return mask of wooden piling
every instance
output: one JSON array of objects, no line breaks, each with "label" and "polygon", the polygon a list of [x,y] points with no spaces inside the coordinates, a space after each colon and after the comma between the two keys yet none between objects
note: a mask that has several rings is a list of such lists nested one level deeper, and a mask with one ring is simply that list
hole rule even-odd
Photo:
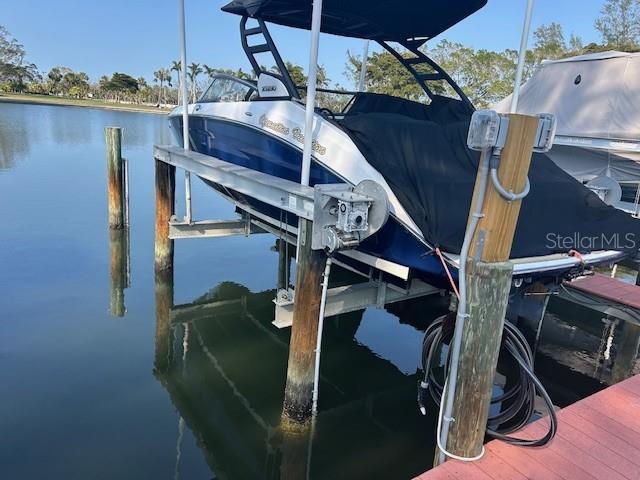
[{"label": "wooden piling", "polygon": [[[467,265],[467,313],[458,370],[456,395],[453,404],[452,419],[446,447],[449,452],[462,457],[475,457],[481,453],[483,444],[494,380],[512,277],[512,264],[508,262],[522,201],[507,201],[490,183],[487,190],[483,210],[484,217],[480,221],[475,233]],[[508,190],[519,192],[524,189],[531,161],[533,146],[539,120],[534,116],[510,115],[508,138],[502,153],[498,174],[501,183]],[[476,196],[480,175],[480,171],[476,183]]]},{"label": "wooden piling", "polygon": [[311,250],[312,230],[312,222],[304,219],[300,219],[299,229],[300,245],[296,270],[296,281],[293,318],[290,343],[283,415],[288,420],[300,423],[306,423],[311,419],[316,346],[322,289],[322,276],[326,261],[326,255],[322,250]]},{"label": "wooden piling", "polygon": [[125,194],[125,171],[124,164],[121,153],[122,129],[119,127],[105,127],[105,133],[107,168],[108,202],[108,213],[109,227],[112,229],[121,229],[126,227],[126,215],[125,211],[126,207]]},{"label": "wooden piling", "polygon": [[173,270],[174,245],[174,241],[169,238],[169,222],[175,210],[175,167],[155,159],[155,198],[156,207],[155,226],[155,271],[160,271]]},{"label": "wooden piling", "polygon": [[[501,262],[509,259],[510,254],[521,206],[521,201],[509,201],[503,198],[497,190],[489,183],[485,197],[483,213],[486,215],[480,220],[470,251],[469,258],[475,258],[479,243],[478,239],[480,235],[484,236],[482,251],[480,257],[483,262]],[[532,157],[533,145],[539,121],[536,117],[515,114],[511,114],[507,139],[501,157],[498,173],[498,177],[502,185],[508,190],[515,192],[521,192],[525,188]],[[476,192],[479,185],[479,178],[476,178]]]},{"label": "wooden piling", "polygon": [[468,318],[463,333],[457,386],[452,417],[456,419],[451,424],[448,439],[447,450],[459,456],[474,457],[480,454],[483,444],[498,357],[511,282],[513,266],[507,262],[494,263],[474,262],[470,261],[467,265],[467,280]]}]

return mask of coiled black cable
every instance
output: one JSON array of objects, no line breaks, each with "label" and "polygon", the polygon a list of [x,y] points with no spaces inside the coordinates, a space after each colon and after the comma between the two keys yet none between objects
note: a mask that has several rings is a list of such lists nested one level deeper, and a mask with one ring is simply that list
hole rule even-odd
[{"label": "coiled black cable", "polygon": [[[505,321],[502,346],[515,361],[519,371],[518,380],[501,394],[490,399],[492,405],[501,403],[503,407],[498,413],[489,416],[486,432],[489,437],[515,445],[527,447],[537,447],[545,445],[553,439],[557,430],[557,418],[552,402],[542,384],[533,372],[534,357],[528,343],[520,331],[511,322]],[[444,344],[449,344],[452,338],[455,321],[455,314],[448,314],[434,321],[425,332],[423,341],[422,362],[424,376],[418,387],[418,405],[424,415],[429,395],[439,407],[442,398],[443,384],[438,379],[434,370],[441,365],[440,359],[437,353],[441,351]],[[533,416],[536,392],[542,397],[549,414],[549,429],[543,437],[531,440],[509,436],[527,425]],[[444,371],[448,372],[448,354],[444,363]]]}]

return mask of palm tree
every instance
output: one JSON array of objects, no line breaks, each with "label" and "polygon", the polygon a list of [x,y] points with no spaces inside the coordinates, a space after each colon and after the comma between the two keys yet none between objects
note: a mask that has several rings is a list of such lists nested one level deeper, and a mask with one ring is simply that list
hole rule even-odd
[{"label": "palm tree", "polygon": [[171,71],[175,71],[177,73],[178,81],[178,104],[181,104],[182,85],[181,70],[181,62],[179,59],[178,61],[174,60],[170,69]]},{"label": "palm tree", "polygon": [[191,81],[191,94],[193,103],[197,102],[196,101],[196,92],[197,86],[196,82],[198,75],[202,73],[203,71],[199,64],[195,63],[189,64],[189,72],[188,74]]},{"label": "palm tree", "polygon": [[219,72],[218,71],[216,68],[208,66],[209,65],[203,64],[202,69],[203,67],[204,72],[209,78],[210,79],[215,75]]},{"label": "palm tree", "polygon": [[144,91],[148,84],[147,83],[146,79],[144,77],[140,77],[135,81],[137,81],[138,89],[136,97],[137,97],[137,103],[142,103],[145,91]]},{"label": "palm tree", "polygon": [[154,72],[154,82],[158,83],[159,81],[160,85],[158,100],[158,104],[162,105],[165,98],[164,91],[164,85],[165,81],[171,87],[171,78],[170,71],[164,68],[160,68],[160,69]]},{"label": "palm tree", "polygon": [[[172,85],[172,78],[169,70],[168,69],[164,69],[165,73],[165,79],[168,87],[171,87]],[[166,104],[167,101],[166,96],[166,90],[164,90],[163,95],[164,103]]]}]

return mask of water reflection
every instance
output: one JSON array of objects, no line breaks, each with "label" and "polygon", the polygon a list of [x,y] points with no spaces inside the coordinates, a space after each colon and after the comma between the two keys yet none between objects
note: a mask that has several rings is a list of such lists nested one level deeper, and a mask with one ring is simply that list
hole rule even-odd
[{"label": "water reflection", "polygon": [[[417,375],[407,375],[354,339],[363,319],[363,311],[334,317],[325,323],[321,372],[319,411],[313,431],[293,431],[280,425],[288,353],[289,329],[279,330],[272,325],[276,289],[254,292],[237,283],[222,282],[189,304],[172,306],[173,289],[169,278],[156,278],[156,303],[157,323],[154,373],[167,391],[181,418],[192,432],[211,470],[218,476],[226,478],[306,478],[308,473],[315,478],[407,478],[427,469],[433,450],[431,439],[434,423],[433,416],[421,417],[414,404]],[[437,298],[430,309],[447,307]]]},{"label": "water reflection", "polygon": [[56,115],[56,111],[52,111],[51,114],[44,117],[44,123],[40,128],[48,129],[49,136],[57,139],[57,141],[64,145],[85,145],[90,143],[94,137],[92,132],[97,116],[95,111],[86,112],[78,108],[69,108],[67,112],[61,116]]},{"label": "water reflection", "polygon": [[617,264],[610,268],[598,268],[597,270],[598,272],[612,277],[620,280],[626,283],[637,284],[640,280],[637,270],[621,264]]},{"label": "water reflection", "polygon": [[640,362],[637,357],[640,344],[640,315],[634,322],[631,314],[628,321],[598,312],[584,305],[557,298],[552,298],[542,326],[541,339],[537,359],[537,370],[541,372],[544,381],[551,385],[550,392],[555,403],[562,406],[572,403],[605,387],[616,383],[640,372]]},{"label": "water reflection", "polygon": [[169,144],[173,142],[172,136],[166,125],[166,120],[163,115],[143,114],[133,112],[75,107],[69,107],[0,103],[0,170],[7,170],[13,168],[15,163],[29,154],[33,145],[37,145],[45,141],[55,143],[58,149],[67,146],[94,146],[96,138],[102,138],[104,126],[117,125],[124,129],[124,141],[127,148],[148,147],[154,143]]},{"label": "water reflection", "polygon": [[[174,285],[170,276],[153,278],[153,178],[152,143],[170,143],[169,132],[162,116],[55,107],[0,104],[0,153],[3,169],[0,173],[0,212],[6,224],[0,243],[2,330],[0,337],[1,385],[5,388],[0,423],[10,435],[0,436],[0,461],[3,478],[169,478],[177,472],[185,478],[287,478],[309,471],[312,478],[409,478],[429,468],[433,452],[433,417],[419,417],[415,403],[416,371],[423,327],[447,308],[446,300],[434,298],[327,319],[322,361],[319,422],[312,442],[281,434],[280,426],[289,332],[272,327],[274,285],[288,285],[285,262],[277,283],[277,262],[266,236],[181,243],[177,261],[181,276],[176,296],[186,302],[215,287],[188,305],[191,310],[173,309]],[[638,332],[632,323],[603,324],[604,315],[552,298],[535,365],[556,404],[565,405],[640,370],[636,358]],[[121,312],[122,267],[114,268],[113,284],[107,273],[121,255],[118,239],[108,245],[103,128],[107,125],[124,126],[125,155],[130,159],[132,220],[131,239],[132,285],[126,291],[126,322],[113,321],[107,307],[111,290]],[[200,218],[225,218],[230,206],[194,181],[194,196]],[[90,139],[54,138],[51,122],[91,123]],[[171,320],[180,312],[189,314],[186,322]]]},{"label": "water reflection", "polygon": [[13,168],[16,157],[24,157],[29,153],[30,137],[33,136],[39,137],[40,133],[39,129],[31,129],[28,120],[30,117],[29,112],[15,105],[9,104],[0,104],[0,112],[5,114],[0,114],[0,170],[7,170]]},{"label": "water reflection", "polygon": [[[185,426],[192,432],[212,472],[224,478],[408,478],[429,468],[433,445],[435,409],[426,417],[420,417],[414,404],[417,375],[404,373],[391,361],[383,358],[356,340],[366,317],[360,312],[333,317],[325,321],[319,411],[313,432],[291,430],[280,423],[285,382],[289,329],[279,330],[272,326],[274,289],[255,292],[238,283],[222,282],[189,304],[173,305],[173,287],[169,277],[156,281],[156,309],[157,317],[155,375],[167,391],[179,415],[179,430]],[[604,318],[588,309],[553,299],[541,333],[536,367],[556,404],[563,406],[638,372],[639,325],[610,317]],[[418,337],[426,322],[446,310],[446,299],[432,298],[390,307],[401,323],[412,324]],[[284,284],[284,264],[280,261],[278,284]]]}]

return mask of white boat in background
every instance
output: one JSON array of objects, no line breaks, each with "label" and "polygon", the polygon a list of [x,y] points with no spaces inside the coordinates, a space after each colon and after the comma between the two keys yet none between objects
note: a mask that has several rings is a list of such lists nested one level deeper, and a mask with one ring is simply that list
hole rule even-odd
[{"label": "white boat in background", "polygon": [[[552,61],[545,61],[529,80],[521,88],[517,113],[531,114],[543,111],[554,114],[557,120],[557,131],[553,149],[548,154],[556,164],[580,181],[589,185],[610,204],[636,215],[640,213],[640,92],[640,53],[626,53],[615,51],[608,51]],[[494,107],[498,112],[508,112],[512,100],[510,95]]]}]

